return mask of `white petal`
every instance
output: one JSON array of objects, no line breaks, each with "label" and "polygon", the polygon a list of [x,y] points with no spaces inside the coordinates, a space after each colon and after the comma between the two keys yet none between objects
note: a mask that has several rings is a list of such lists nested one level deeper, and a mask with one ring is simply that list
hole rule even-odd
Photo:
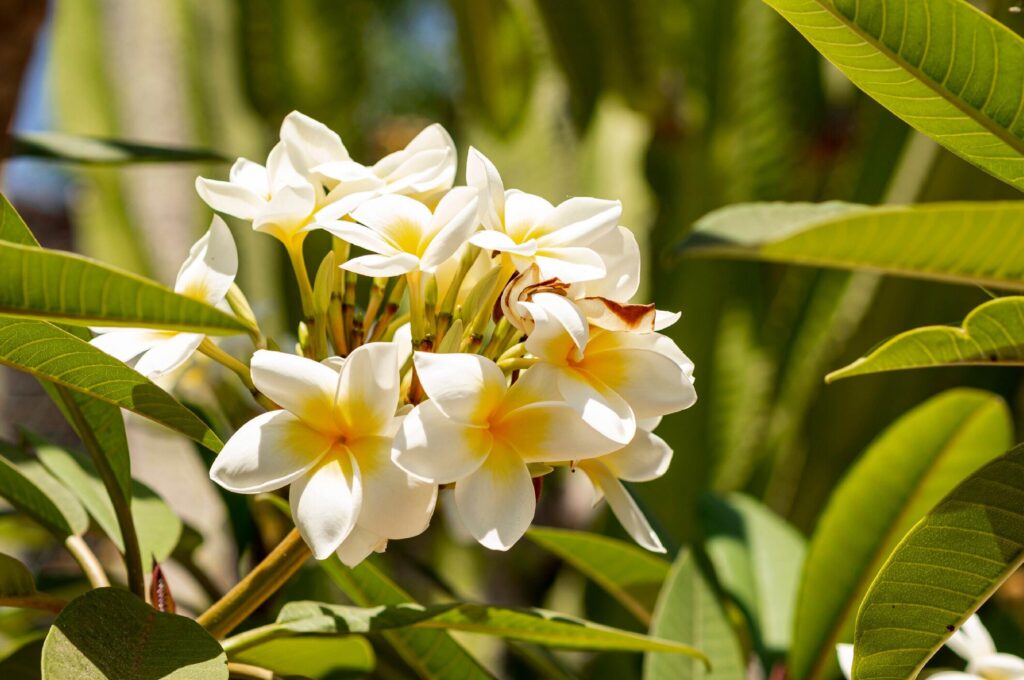
[{"label": "white petal", "polygon": [[480,212],[483,224],[489,229],[501,230],[505,208],[505,192],[502,180],[496,168],[490,160],[478,150],[471,146],[468,152],[466,170],[466,180],[468,185],[475,188],[480,192],[481,208]]},{"label": "white petal", "polygon": [[391,439],[387,437],[367,437],[350,442],[349,446],[358,463],[363,487],[363,502],[358,521],[360,526],[380,536],[390,539],[402,539],[418,535],[427,528],[434,510],[437,496],[437,485],[418,480],[397,466],[391,459]]},{"label": "white petal", "polygon": [[969,662],[976,658],[996,654],[996,649],[991,637],[984,625],[976,614],[972,614],[952,636],[947,640],[946,645],[962,658]]},{"label": "white petal", "polygon": [[247,422],[232,435],[214,461],[210,471],[210,478],[224,488],[237,493],[258,493],[272,490],[285,486],[309,470],[332,447],[332,440],[312,430],[294,415],[284,411],[278,410],[262,414]]},{"label": "white petal", "polygon": [[589,248],[585,247],[547,247],[539,245],[534,259],[541,272],[542,278],[557,278],[566,283],[572,283],[599,279],[605,276],[605,267],[604,263],[598,254]]},{"label": "white petal", "polygon": [[191,249],[188,257],[180,269],[175,284],[175,291],[215,305],[221,302],[227,294],[237,274],[238,262],[237,250],[230,229],[219,216],[214,216],[209,229]]},{"label": "white petal", "polygon": [[659,538],[628,491],[602,464],[584,460],[580,466],[602,490],[610,507],[622,526],[639,545],[650,551],[662,553],[667,552]]},{"label": "white petal", "polygon": [[300,170],[295,164],[296,160],[301,163],[300,159],[294,158],[295,154],[291,152],[288,144],[281,140],[273,147],[268,155],[267,164],[268,179],[270,183],[271,195],[275,195],[284,188],[288,186],[297,186],[308,183],[310,179],[304,169]]},{"label": "white petal", "polygon": [[127,362],[158,344],[164,342],[174,335],[173,333],[146,329],[122,329],[116,328],[103,331],[89,342],[104,352],[123,362]]},{"label": "white petal", "polygon": [[339,135],[320,122],[297,111],[293,111],[285,117],[280,130],[280,139],[286,143],[300,172],[307,173],[314,167],[325,163],[349,160],[349,154]]},{"label": "white petal", "polygon": [[463,245],[478,226],[478,193],[470,187],[458,187],[448,192],[441,200],[436,208],[430,224],[429,235],[430,241],[423,252],[421,267],[426,271],[431,271],[448,259]]},{"label": "white petal", "polygon": [[477,470],[457,483],[454,494],[459,515],[464,525],[481,544],[492,550],[507,550],[523,536],[535,515],[536,500],[533,485],[526,464],[512,451],[496,447]]},{"label": "white petal", "polygon": [[431,400],[418,405],[405,417],[392,445],[392,458],[399,467],[422,480],[439,484],[454,482],[470,474],[480,465],[491,449],[493,441],[489,431],[484,428],[467,426],[446,417]]},{"label": "white petal", "polygon": [[471,235],[469,242],[487,251],[509,252],[525,256],[532,256],[536,251],[536,242],[532,240],[522,244],[516,243],[513,239],[503,232],[491,230],[482,230]]},{"label": "white petal", "polygon": [[594,376],[570,368],[559,372],[557,384],[561,395],[569,406],[573,408],[586,423],[609,439],[621,445],[628,444],[634,437],[636,430],[636,417],[630,404],[615,391]]},{"label": "white petal", "polygon": [[603,436],[584,422],[573,408],[561,402],[549,401],[532,404],[512,411],[492,427],[492,435],[514,448],[521,458],[528,462],[555,462],[584,459],[601,456],[617,448],[619,444]]},{"label": "white petal", "polygon": [[269,199],[270,191],[268,173],[264,166],[240,156],[232,166],[229,172],[229,176],[231,183],[244,187],[260,198]]},{"label": "white petal", "polygon": [[967,673],[980,678],[1019,679],[1024,677],[1024,659],[1010,654],[1002,653],[996,653],[973,658],[966,668]]},{"label": "white petal", "polygon": [[562,364],[571,356],[578,360],[584,357],[583,351],[589,340],[588,322],[580,310],[569,300],[563,296],[551,293],[541,293],[533,296],[531,301],[518,303],[529,312],[535,323],[535,328],[526,341],[526,348],[532,354],[546,361],[557,364]]},{"label": "white petal", "polygon": [[540,241],[542,247],[566,247],[587,245],[614,230],[622,214],[621,202],[583,197],[574,197],[563,202],[547,215],[531,234]]},{"label": "white petal", "polygon": [[339,374],[330,368],[313,360],[281,352],[257,350],[251,360],[251,372],[254,385],[269,398],[300,418],[310,426],[328,434],[336,431],[339,425],[335,410],[335,396],[338,388]]},{"label": "white petal", "polygon": [[419,259],[414,255],[406,253],[397,253],[392,255],[365,255],[351,259],[341,265],[343,269],[354,272],[361,275],[375,277],[389,277],[402,275],[417,270],[419,266]]},{"label": "white petal", "polygon": [[135,370],[148,378],[155,378],[169,373],[183,364],[192,356],[204,338],[204,334],[177,333],[166,340],[156,344],[144,353],[135,364]]},{"label": "white petal", "polygon": [[[670,358],[657,352],[648,350],[624,349],[593,354],[589,352],[580,367],[589,375],[611,388],[629,404],[638,419],[664,415],[689,408],[696,402],[696,392],[690,378],[682,368]],[[623,335],[654,335],[650,334],[639,334],[623,333]]]},{"label": "white petal", "polygon": [[390,342],[374,342],[360,346],[349,355],[341,369],[336,400],[337,406],[346,424],[346,432],[370,435],[381,434],[387,430],[397,410],[399,400],[400,382],[397,345]]},{"label": "white petal", "polygon": [[269,233],[283,240],[290,237],[306,225],[316,206],[316,194],[312,185],[304,183],[284,186],[276,190],[272,199],[253,221],[253,230]]},{"label": "white petal", "polygon": [[323,560],[336,551],[354,528],[362,505],[362,486],[358,466],[348,452],[343,448],[324,458],[308,472],[292,483],[289,497],[294,523],[316,559]]},{"label": "white petal", "polygon": [[430,210],[420,202],[405,196],[395,195],[387,195],[373,198],[361,204],[352,214],[352,218],[365,225],[379,234],[399,251],[419,255],[421,243],[424,235],[428,230],[432,216]]},{"label": "white petal", "polygon": [[387,543],[386,539],[371,532],[357,524],[343,542],[336,552],[341,562],[350,568],[355,567],[374,552],[382,552]]},{"label": "white petal", "polygon": [[371,252],[383,255],[395,255],[398,251],[375,231],[365,226],[346,220],[339,220],[331,222],[316,222],[319,227],[349,243],[365,249]]},{"label": "white petal", "polygon": [[553,206],[546,200],[538,196],[517,191],[508,191],[505,197],[505,232],[517,242],[524,242],[530,239],[529,235],[537,224],[541,224],[546,217],[552,212]]},{"label": "white petal", "polygon": [[656,331],[661,331],[675,324],[681,318],[681,313],[677,312],[671,312],[660,310],[656,310],[655,314],[654,329]]},{"label": "white petal", "polygon": [[852,678],[852,669],[854,654],[854,646],[851,644],[837,644],[836,649],[837,660],[844,677],[848,680]]},{"label": "white petal", "polygon": [[454,143],[446,130],[440,124],[432,124],[420,132],[405,148],[382,159],[374,167],[374,172],[389,184],[388,191],[425,195],[435,192],[450,189],[454,182],[457,162],[457,153]]},{"label": "white petal", "polygon": [[492,412],[498,407],[506,392],[506,380],[503,373],[493,361],[479,355],[462,353],[440,354],[416,352],[414,356],[414,365],[424,390],[438,409],[447,417],[465,424],[484,425]]},{"label": "white petal", "polygon": [[245,186],[233,183],[197,177],[195,185],[197,193],[213,210],[225,213],[244,220],[253,220],[256,216],[266,205],[267,201]]},{"label": "white petal", "polygon": [[628,302],[636,292],[640,283],[641,261],[640,249],[634,234],[627,227],[619,226],[592,242],[587,246],[598,254],[604,263],[606,272],[603,277],[584,284],[587,297],[603,297],[622,303]]},{"label": "white petal", "polygon": [[601,463],[605,465],[615,477],[632,482],[645,482],[658,478],[666,473],[671,463],[673,452],[666,442],[655,434],[638,428],[632,441],[625,447],[601,458]]}]

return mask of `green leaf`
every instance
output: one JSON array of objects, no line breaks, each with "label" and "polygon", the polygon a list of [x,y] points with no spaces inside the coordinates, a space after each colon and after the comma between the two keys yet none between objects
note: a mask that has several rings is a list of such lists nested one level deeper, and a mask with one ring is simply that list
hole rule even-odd
[{"label": "green leaf", "polygon": [[654,622],[650,633],[664,639],[684,641],[704,650],[711,664],[711,672],[695,659],[682,656],[651,653],[645,657],[643,680],[689,680],[697,678],[739,678],[747,676],[744,654],[721,601],[712,584],[690,550],[682,550],[676,558],[658,600]]},{"label": "green leaf", "polygon": [[665,560],[626,542],[586,532],[544,527],[533,527],[526,533],[529,539],[543,548],[553,553],[585,575],[618,601],[646,626],[650,625],[655,602],[670,567]]},{"label": "green leaf", "polygon": [[31,374],[38,378],[60,385],[137,413],[184,435],[214,451],[219,451],[223,445],[206,424],[166,392],[124,364],[70,333],[44,321],[5,319],[0,317],[0,363]]},{"label": "green leaf", "polygon": [[967,315],[962,327],[942,326],[927,326],[907,331],[888,340],[864,357],[827,375],[825,381],[830,382],[849,377],[891,371],[942,366],[965,365],[992,366],[996,365],[1017,366],[1024,364],[1024,297],[1015,296],[995,299],[978,306]]},{"label": "green leaf", "polygon": [[[62,447],[50,444],[36,446],[36,453],[45,466],[75,494],[102,530],[123,553],[125,548],[115,510],[98,472],[90,460],[76,456]],[[131,511],[138,536],[143,571],[151,571],[153,559],[160,563],[171,555],[182,534],[182,522],[161,497],[141,482],[132,480]]]},{"label": "green leaf", "polygon": [[837,674],[834,649],[837,642],[851,642],[857,610],[874,576],[906,532],[962,480],[1007,449],[1012,443],[1013,428],[1009,410],[1001,398],[990,393],[967,389],[950,390],[923,403],[892,424],[873,443],[836,490],[819,521],[809,546],[799,597],[789,667],[793,678],[830,677]]},{"label": "green leaf", "polygon": [[336,636],[314,635],[310,636],[295,636],[271,640],[230,656],[231,661],[249,664],[270,670],[282,676],[300,676],[312,678],[333,678],[353,674],[359,677],[374,670],[375,658],[372,646],[365,638],[358,636]]},{"label": "green leaf", "polygon": [[862,603],[856,622],[854,677],[866,680],[874,678],[913,677],[961,624],[1024,562],[1024,446],[1018,446],[976,472],[947,496],[906,535],[878,573]]},{"label": "green leaf", "polygon": [[88,528],[89,521],[85,510],[73,494],[49,474],[38,461],[25,455],[12,447],[0,444],[0,479],[0,496],[17,509],[39,523],[56,536],[63,539],[71,535],[82,535]]},{"label": "green leaf", "polygon": [[876,271],[907,276],[1012,289],[1024,289],[1024,212],[1024,203],[995,201],[980,203],[965,202],[873,207],[839,202],[811,203],[752,203],[718,209],[701,218],[680,248],[686,254],[751,258],[796,264]]},{"label": "green leaf", "polygon": [[28,568],[18,560],[0,552],[0,606],[36,608],[57,612],[61,610],[65,604],[63,600],[41,593],[36,590],[34,579]]},{"label": "green leaf", "polygon": [[759,502],[742,494],[732,494],[722,499],[708,495],[701,503],[701,520],[706,539],[706,550],[723,590],[735,600],[750,623],[756,643],[769,658],[782,654],[789,647],[799,579],[805,552],[805,540],[797,531]]},{"label": "green leaf", "polygon": [[923,0],[895,3],[884,0],[765,0],[861,89],[901,119],[966,160],[1019,189],[1024,189],[1024,80],[1019,66],[1024,62],[1024,42],[1014,32],[962,0]]},{"label": "green leaf", "polygon": [[109,678],[132,678],[136,680],[212,680],[228,678],[226,655],[217,642],[193,620],[185,617],[159,612],[126,591],[112,588],[99,588],[88,592],[72,601],[61,613],[47,635],[44,645],[42,663],[43,679],[105,680]]},{"label": "green leaf", "polygon": [[525,113],[533,87],[534,67],[530,37],[523,19],[507,0],[451,0],[450,4],[458,27],[458,44],[464,73],[465,97],[477,110],[483,120],[500,134],[506,134],[518,125]]},{"label": "green leaf", "polygon": [[39,246],[38,242],[28,227],[6,197],[0,192],[0,240],[13,243],[32,246]]},{"label": "green leaf", "polygon": [[85,164],[119,164],[165,162],[228,162],[227,158],[211,150],[153,146],[112,139],[106,139],[55,132],[22,132],[11,134],[11,156],[33,157]]},{"label": "green leaf", "polygon": [[0,315],[45,319],[85,326],[141,327],[220,335],[246,332],[246,326],[234,317],[206,303],[177,293],[155,282],[76,254],[0,241]]},{"label": "green leaf", "polygon": [[267,639],[297,634],[368,634],[400,628],[414,627],[464,631],[566,649],[610,651],[655,651],[686,655],[705,660],[701,652],[685,644],[650,637],[637,633],[616,629],[562,614],[538,609],[515,609],[483,604],[459,602],[424,606],[410,603],[366,608],[307,601],[286,603],[279,614],[276,623],[237,635],[225,642],[225,648],[235,652]]},{"label": "green leaf", "polygon": [[[494,677],[462,645],[444,631],[420,629],[401,629],[382,632],[383,636],[407,665],[423,680],[442,680],[449,677],[482,680]],[[349,599],[359,606],[396,605],[415,602],[412,597],[391,580],[369,561],[365,561],[352,570],[344,566],[335,556],[318,564]]]}]

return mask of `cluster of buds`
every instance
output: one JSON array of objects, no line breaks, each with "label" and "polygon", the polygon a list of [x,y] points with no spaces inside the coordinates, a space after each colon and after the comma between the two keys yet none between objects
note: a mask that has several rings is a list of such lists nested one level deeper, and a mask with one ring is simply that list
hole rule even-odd
[{"label": "cluster of buds", "polygon": [[[632,301],[640,281],[640,252],[634,235],[620,224],[620,202],[574,197],[555,205],[538,196],[505,188],[497,169],[479,150],[469,149],[465,186],[454,186],[458,153],[448,133],[438,124],[424,129],[407,147],[369,166],[353,161],[337,133],[304,115],[291,113],[265,166],[239,158],[226,181],[198,178],[197,193],[215,210],[246,221],[284,243],[298,278],[304,317],[296,354],[257,349],[241,375],[268,410],[243,425],[226,444],[211,468],[211,479],[231,491],[252,494],[288,487],[294,522],[318,560],[336,552],[350,566],[393,541],[424,532],[434,512],[439,488],[451,488],[455,514],[471,535],[489,549],[506,550],[521,538],[535,516],[537,479],[559,468],[581,472],[639,544],[657,552],[665,549],[622,481],[643,482],[665,474],[673,452],[653,431],[662,416],[690,407],[696,401],[692,363],[661,330],[679,317]],[[195,246],[178,279],[178,291],[252,316],[233,282],[238,260],[226,226],[216,217],[209,233]],[[207,338],[121,329],[100,334],[93,342],[150,375],[173,370],[197,348],[230,362]],[[304,237],[315,229],[331,233],[334,245],[311,282],[302,251]],[[359,276],[371,278],[367,296],[360,301]]]}]

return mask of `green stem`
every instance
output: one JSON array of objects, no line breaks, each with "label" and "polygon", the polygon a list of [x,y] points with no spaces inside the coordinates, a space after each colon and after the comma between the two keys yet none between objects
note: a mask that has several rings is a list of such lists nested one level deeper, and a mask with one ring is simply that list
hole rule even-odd
[{"label": "green stem", "polygon": [[271,670],[261,667],[237,662],[228,662],[227,667],[229,678],[243,680],[283,680],[283,676],[277,674]]},{"label": "green stem", "polygon": [[527,369],[538,363],[539,359],[531,357],[532,358],[524,358],[515,358],[507,359],[498,362],[498,366],[504,371],[508,372],[510,371]]},{"label": "green stem", "polygon": [[139,543],[130,506],[130,497],[125,494],[102,448],[76,402],[66,387],[53,385],[64,401],[70,418],[75,429],[79,435],[99,474],[112,504],[122,538],[124,549],[123,557],[125,562],[129,589],[140,598],[145,599],[145,581]]},{"label": "green stem", "polygon": [[426,340],[427,331],[426,326],[426,308],[421,279],[421,274],[418,270],[406,274],[409,299],[409,308],[412,342],[413,348],[418,350]]},{"label": "green stem", "polygon": [[268,410],[275,410],[281,408],[276,404],[257,389],[253,382],[250,368],[240,361],[223,350],[208,338],[204,338],[199,347],[199,351],[233,372],[237,375],[259,404]]},{"label": "green stem", "polygon": [[94,588],[106,587],[110,586],[110,581],[99,560],[81,536],[71,535],[65,539],[65,547],[79,565],[90,584]]},{"label": "green stem", "polygon": [[220,639],[224,637],[240,624],[258,607],[286,583],[312,555],[297,529],[293,529],[269,555],[227,593],[196,619],[214,637]]},{"label": "green stem", "polygon": [[299,289],[301,301],[303,320],[307,327],[310,345],[308,349],[310,356],[319,361],[327,356],[326,341],[326,335],[322,320],[318,325],[316,316],[313,291],[302,250],[302,239],[296,239],[290,243],[286,249],[293,267]]}]

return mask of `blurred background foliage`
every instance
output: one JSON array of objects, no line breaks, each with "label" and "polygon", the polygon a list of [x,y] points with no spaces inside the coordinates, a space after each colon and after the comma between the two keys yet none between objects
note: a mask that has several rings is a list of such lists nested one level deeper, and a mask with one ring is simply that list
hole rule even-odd
[{"label": "blurred background foliage", "polygon": [[[754,200],[892,202],[1016,198],[1014,191],[911,131],[852,86],[761,0],[288,0],[54,0],[39,35],[21,91],[15,130],[48,129],[161,144],[211,147],[227,157],[263,158],[285,113],[297,108],[338,130],[355,158],[369,162],[401,146],[431,120],[445,124],[462,150],[476,144],[498,165],[507,184],[559,201],[572,194],[617,198],[625,203],[624,223],[635,230],[646,250],[647,296],[684,316],[670,332],[697,365],[698,406],[665,420],[658,432],[675,448],[674,466],[657,482],[633,487],[671,551],[702,536],[699,502],[708,493],[744,492],[761,500],[806,536],[845,469],[885,425],[928,396],[955,385],[982,386],[1021,406],[1019,371],[965,368],[869,376],[825,387],[823,374],[864,354],[879,339],[924,324],[957,322],[988,295],[986,291],[934,283],[744,262],[677,260],[672,249],[699,216],[728,203]],[[20,160],[7,163],[4,189],[47,246],[68,247],[167,282],[211,215],[192,190],[195,175],[222,176],[227,166],[165,165],[78,169]],[[637,625],[607,597],[524,541],[508,555],[465,549],[436,529],[418,540],[394,544],[383,561],[425,592],[450,592],[507,603],[545,604],[625,627]],[[269,328],[281,338],[298,303],[276,242],[236,228],[242,256],[241,283]],[[168,463],[169,456],[196,454],[144,431],[148,445],[135,469],[177,507],[191,504],[187,472],[203,479],[203,467]],[[589,498],[548,484],[539,513],[540,523],[622,533],[613,520],[589,512]],[[0,427],[48,429],[46,403],[9,375],[16,387],[0,398]],[[236,551],[261,550],[245,518],[232,508],[238,545],[205,546],[208,564],[234,564]],[[637,673],[639,660],[617,655],[588,662],[590,677],[626,678]],[[975,3],[1020,33],[1024,22],[1009,2]],[[211,536],[225,517],[223,508],[185,516]],[[1024,596],[1005,587],[1006,622]],[[329,586],[310,578],[296,586],[317,594]],[[311,239],[311,252],[326,245]]]}]

